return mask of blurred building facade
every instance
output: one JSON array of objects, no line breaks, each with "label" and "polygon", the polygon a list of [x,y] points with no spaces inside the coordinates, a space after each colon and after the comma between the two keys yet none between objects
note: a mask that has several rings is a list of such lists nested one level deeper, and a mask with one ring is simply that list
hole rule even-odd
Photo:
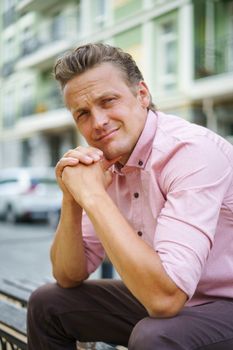
[{"label": "blurred building facade", "polygon": [[233,136],[233,0],[68,0],[64,1],[54,0],[1,0],[0,6],[0,168],[12,166],[55,165],[60,156],[67,150],[83,142],[76,130],[70,114],[64,107],[60,91],[52,76],[52,69],[55,59],[67,50],[84,43],[100,41],[118,46],[132,54],[142,71],[151,91],[155,103],[159,109],[176,114],[191,121],[207,126],[230,140]]}]

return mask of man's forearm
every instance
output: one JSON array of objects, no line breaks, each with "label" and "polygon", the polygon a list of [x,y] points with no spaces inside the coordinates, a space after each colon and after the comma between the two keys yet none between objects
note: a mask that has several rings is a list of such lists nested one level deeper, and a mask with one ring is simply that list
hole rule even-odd
[{"label": "man's forearm", "polygon": [[78,204],[74,201],[63,199],[60,219],[55,236],[55,238],[51,248],[51,258],[54,276],[59,284],[64,287],[71,287],[77,285],[88,277],[86,259],[84,251],[81,230],[82,210]]}]

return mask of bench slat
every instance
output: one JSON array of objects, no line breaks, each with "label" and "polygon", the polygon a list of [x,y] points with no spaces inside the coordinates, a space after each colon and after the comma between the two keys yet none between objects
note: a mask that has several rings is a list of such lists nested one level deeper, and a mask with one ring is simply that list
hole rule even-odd
[{"label": "bench slat", "polygon": [[36,285],[34,288],[32,286],[20,284],[19,282],[4,279],[0,279],[0,294],[5,296],[16,301],[20,302],[22,306],[26,306],[29,298],[33,290],[36,289]]},{"label": "bench slat", "polygon": [[7,326],[24,335],[26,334],[26,309],[20,308],[4,300],[0,300],[0,323]]}]

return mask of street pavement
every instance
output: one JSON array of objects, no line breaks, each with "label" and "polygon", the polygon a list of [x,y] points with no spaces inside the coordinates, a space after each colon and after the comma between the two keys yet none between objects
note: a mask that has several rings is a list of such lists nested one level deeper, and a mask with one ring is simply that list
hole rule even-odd
[{"label": "street pavement", "polygon": [[0,278],[4,278],[21,281],[33,281],[37,283],[42,283],[48,280],[52,280],[51,266],[49,256],[49,250],[53,238],[54,230],[45,223],[30,223],[8,224],[0,221]]},{"label": "street pavement", "polygon": [[[55,229],[50,227],[48,224],[39,222],[25,223],[10,224],[0,221],[0,279],[3,278],[10,280],[18,281],[22,283],[30,281],[38,285],[51,280],[54,280],[52,276],[50,259],[49,254],[50,247],[53,239]],[[90,277],[93,278],[100,278],[101,274],[101,267]]]}]

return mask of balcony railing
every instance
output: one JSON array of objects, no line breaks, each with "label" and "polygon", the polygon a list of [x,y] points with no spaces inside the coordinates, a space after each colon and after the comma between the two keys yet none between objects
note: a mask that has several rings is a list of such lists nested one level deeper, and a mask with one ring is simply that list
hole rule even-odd
[{"label": "balcony railing", "polygon": [[[45,89],[43,93],[36,100],[32,98],[32,99],[23,101],[19,112],[19,116],[22,118],[40,113],[45,113],[45,112],[61,108],[64,106],[61,94],[58,88],[52,86],[51,88],[47,89]],[[11,125],[9,125],[5,127],[9,127]]]},{"label": "balcony railing", "polygon": [[[19,118],[23,118],[29,116],[37,115],[39,113],[44,113],[48,111],[59,109],[64,107],[62,96],[58,88],[52,86],[49,90],[44,92],[36,101],[32,98],[27,100],[22,100],[21,106],[18,107],[16,111],[7,114],[3,114],[3,118],[2,123],[4,129],[9,129],[13,127],[18,119]],[[1,350],[1,346],[0,349]]]},{"label": "balcony railing", "polygon": [[222,38],[214,43],[212,42],[206,42],[204,45],[196,47],[195,54],[195,77],[196,79],[233,71],[233,36],[228,35]]},{"label": "balcony railing", "polygon": [[64,105],[61,94],[58,89],[53,88],[46,93],[46,91],[40,98],[36,105],[35,109],[35,113],[41,113],[49,111],[58,109],[64,107]]},{"label": "balcony railing", "polygon": [[21,46],[21,57],[24,57],[33,53],[35,53],[47,46],[50,46],[54,44],[59,41],[67,41],[67,38],[71,38],[78,35],[77,34],[80,23],[79,22],[79,17],[76,12],[72,16],[66,17],[57,17],[51,20],[49,24],[46,23],[46,25],[42,22],[37,31],[31,38],[23,40]]},{"label": "balcony railing", "polygon": [[20,12],[40,11],[46,11],[46,9],[57,3],[59,3],[59,0],[40,0],[42,1],[34,0],[18,0],[17,9]]}]

